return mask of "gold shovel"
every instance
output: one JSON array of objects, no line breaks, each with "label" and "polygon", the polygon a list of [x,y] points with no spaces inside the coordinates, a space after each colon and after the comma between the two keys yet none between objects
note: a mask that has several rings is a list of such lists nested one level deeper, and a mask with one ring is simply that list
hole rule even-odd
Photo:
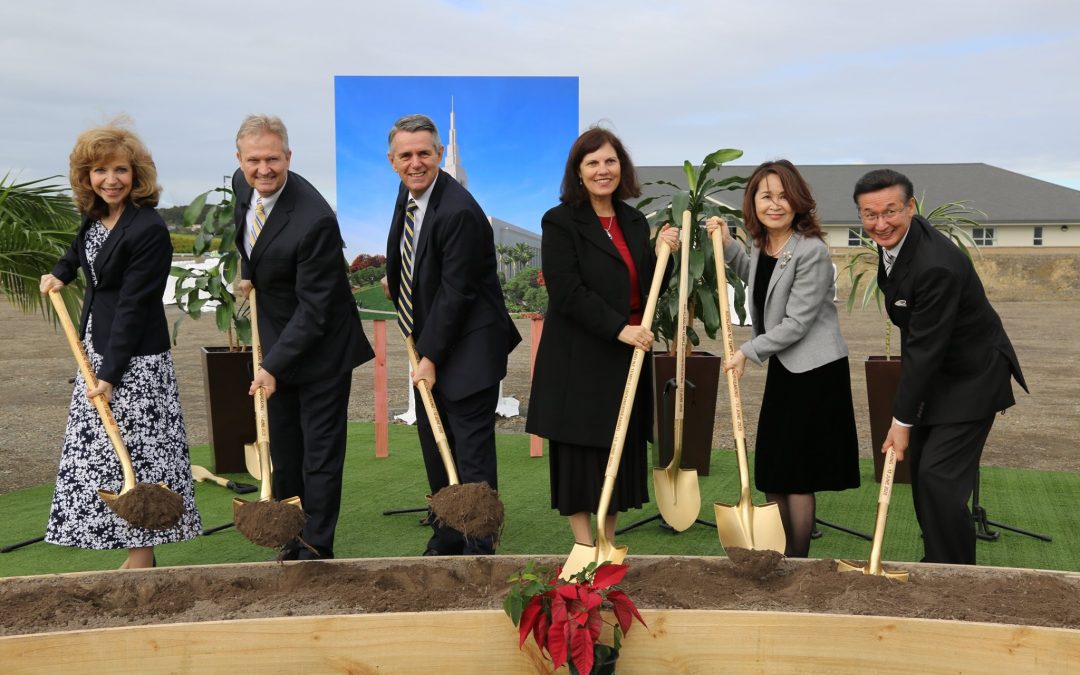
[{"label": "gold shovel", "polygon": [[[270,457],[267,400],[265,391],[259,387],[254,395],[256,426],[256,442],[260,487],[259,502],[268,502],[273,500],[271,463]],[[257,374],[261,368],[262,355],[257,318],[256,295],[255,289],[251,289],[248,296],[250,316],[252,343],[253,373]],[[252,502],[234,497],[233,502],[234,520],[241,509]],[[279,501],[282,503],[302,510],[300,497],[293,496]]]},{"label": "gold shovel", "polygon": [[909,578],[908,572],[903,570],[886,570],[882,567],[881,556],[889,506],[896,465],[896,457],[894,449],[890,446],[887,451],[880,486],[875,527],[870,558],[866,566],[860,566],[848,561],[837,561],[838,572],[861,572],[865,575],[883,576],[901,582],[907,582]]},{"label": "gold shovel", "polygon": [[[115,512],[133,525],[158,530],[172,528],[186,512],[182,497],[167,487],[164,483],[148,484],[138,484],[131,460],[110,407],[103,394],[90,399],[98,413],[122,468],[123,484],[119,494],[104,490],[97,490],[98,495]],[[51,290],[49,296],[79,368],[88,387],[95,388],[98,382],[81,341],[74,327],[59,291]],[[142,509],[129,508],[128,500],[120,500],[137,488],[148,491],[145,496],[162,505],[155,516]]]},{"label": "gold shovel", "polygon": [[[421,397],[439,453],[447,473],[450,486],[460,485],[460,481],[442,422],[432,395],[430,386],[426,379],[421,379],[416,385]],[[413,337],[409,336],[404,337],[409,361],[412,372],[416,373],[420,365]]]},{"label": "gold shovel", "polygon": [[[772,550],[783,553],[786,547],[786,537],[778,505],[771,502],[758,506],[752,505],[739,382],[734,370],[726,371],[734,435],[736,444],[740,482],[740,497],[738,503],[733,506],[716,502],[713,507],[720,541],[725,550],[735,547],[753,550]],[[716,230],[712,236],[724,348],[724,362],[730,362],[735,351],[728,305],[727,280],[721,231]]]},{"label": "gold shovel", "polygon": [[[619,466],[640,374],[646,353],[645,349],[635,348],[630,365],[607,463],[596,519],[597,541],[595,546],[575,542],[559,577],[566,580],[585,569],[590,563],[608,561],[618,564],[624,560],[628,547],[615,547],[613,542],[607,540],[604,526]],[[649,328],[654,318],[661,285],[671,251],[667,243],[662,243],[656,264],[646,305],[643,312],[642,326]]]},{"label": "gold shovel", "polygon": [[685,391],[685,370],[687,331],[687,302],[689,290],[689,257],[691,245],[691,212],[687,209],[682,215],[680,273],[678,298],[679,306],[677,334],[676,382],[672,458],[666,468],[653,468],[654,491],[659,510],[664,520],[677,532],[684,531],[694,524],[700,512],[701,502],[697,470],[680,468],[683,446]]},{"label": "gold shovel", "polygon": [[[448,478],[448,484],[429,499],[432,514],[438,525],[444,525],[461,532],[464,536],[479,539],[490,536],[498,536],[502,529],[505,513],[505,507],[494,490],[486,481],[461,485],[451,449],[428,380],[420,379],[417,384],[430,427]],[[418,372],[419,360],[413,336],[408,334],[404,339],[412,373]]]}]

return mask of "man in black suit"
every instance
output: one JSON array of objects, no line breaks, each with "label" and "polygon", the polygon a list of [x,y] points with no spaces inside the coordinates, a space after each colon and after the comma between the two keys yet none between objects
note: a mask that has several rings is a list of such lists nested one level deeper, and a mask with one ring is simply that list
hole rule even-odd
[{"label": "man in black suit", "polygon": [[288,170],[291,157],[286,128],[277,116],[253,115],[245,119],[235,139],[240,167],[234,175],[236,242],[241,255],[241,295],[253,287],[257,290],[258,325],[263,353],[262,368],[254,375],[250,394],[263,387],[267,393],[274,494],[279,498],[300,496],[307,519],[300,538],[315,552],[297,542],[286,545],[282,555],[287,559],[332,558],[335,529],[339,516],[351,371],[374,356],[361,325],[347,279],[342,238],[334,212],[317,190],[302,177]]},{"label": "man in black suit", "polygon": [[1018,360],[1000,319],[989,302],[971,260],[955,244],[915,212],[912,183],[906,176],[886,168],[869,172],[858,181],[853,194],[865,231],[879,246],[878,283],[883,292],[888,316],[901,329],[902,372],[893,407],[894,420],[881,451],[894,447],[898,460],[909,454],[915,510],[923,535],[926,562],[975,564],[975,526],[967,505],[974,487],[981,454],[996,413],[1013,405],[1012,377],[1027,391]]},{"label": "man in black suit", "polygon": [[[384,290],[398,308],[402,333],[412,333],[420,361],[413,382],[426,380],[431,387],[462,483],[485,482],[498,490],[494,427],[500,380],[506,375],[507,355],[521,339],[507,312],[497,274],[497,262],[492,229],[485,214],[467,190],[439,168],[443,152],[436,127],[425,115],[412,115],[399,119],[390,131],[388,159],[401,180],[387,244],[387,275],[383,280]],[[424,555],[493,554],[493,538],[466,538],[458,531],[433,524],[434,531]],[[431,494],[448,485],[448,477],[440,457],[426,413],[421,411],[416,418]],[[412,240],[407,242],[406,231],[412,230]]]}]

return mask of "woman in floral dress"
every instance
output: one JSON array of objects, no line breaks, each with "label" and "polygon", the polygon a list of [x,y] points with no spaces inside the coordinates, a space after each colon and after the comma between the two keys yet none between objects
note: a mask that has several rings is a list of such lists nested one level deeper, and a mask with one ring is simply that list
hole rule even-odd
[{"label": "woman in floral dress", "polygon": [[[146,145],[128,129],[114,124],[89,129],[80,135],[70,156],[70,179],[75,203],[84,219],[72,244],[51,272],[41,277],[40,289],[43,294],[72,282],[81,267],[86,284],[80,330],[87,353],[98,382],[91,390],[80,373],[76,378],[45,541],[88,549],[129,549],[123,568],[150,567],[156,563],[153,546],[192,538],[200,534],[201,522],[194,500],[188,448],[162,298],[169,273],[172,251],[168,230],[155,208],[160,193],[155,166]],[[97,495],[97,489],[119,493],[123,483],[121,466],[90,398],[103,394],[113,410],[139,482],[163,484],[183,497],[186,511],[178,524],[168,530],[150,530],[134,526],[119,518]]]}]

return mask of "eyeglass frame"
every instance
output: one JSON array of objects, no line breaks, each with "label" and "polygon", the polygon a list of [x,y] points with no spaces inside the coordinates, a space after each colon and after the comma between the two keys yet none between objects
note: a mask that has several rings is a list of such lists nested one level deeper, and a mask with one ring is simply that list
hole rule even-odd
[{"label": "eyeglass frame", "polygon": [[912,204],[909,198],[899,209],[895,210],[890,209],[880,213],[875,213],[868,215],[860,210],[856,211],[861,223],[865,225],[871,225],[876,224],[881,218],[888,222],[900,215]]}]

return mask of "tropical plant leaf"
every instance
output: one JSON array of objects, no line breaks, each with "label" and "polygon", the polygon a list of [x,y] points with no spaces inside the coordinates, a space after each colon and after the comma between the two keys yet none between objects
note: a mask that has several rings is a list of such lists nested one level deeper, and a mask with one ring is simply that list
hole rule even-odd
[{"label": "tropical plant leaf", "polygon": [[738,149],[732,149],[729,148],[717,150],[706,156],[705,161],[716,165],[724,164],[741,158],[744,154],[742,150]]},{"label": "tropical plant leaf", "polygon": [[[52,183],[58,176],[18,182],[9,173],[0,178],[0,288],[9,301],[27,313],[40,311],[43,317],[56,323],[50,304],[44,300],[38,289],[41,276],[51,271],[58,260],[69,247],[81,222],[64,186]],[[82,277],[78,276],[61,291],[65,306],[74,321],[78,321],[83,287]]]}]

